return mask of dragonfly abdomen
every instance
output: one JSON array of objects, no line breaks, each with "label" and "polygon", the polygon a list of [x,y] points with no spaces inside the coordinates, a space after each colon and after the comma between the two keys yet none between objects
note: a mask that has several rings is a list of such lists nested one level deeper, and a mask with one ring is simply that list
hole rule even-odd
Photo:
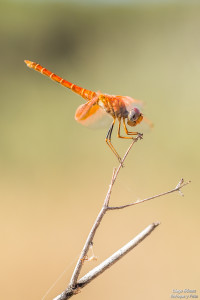
[{"label": "dragonfly abdomen", "polygon": [[70,89],[82,97],[87,101],[91,100],[95,95],[96,97],[96,93],[78,86],[60,77],[54,73],[43,67],[41,65],[31,61],[25,60],[24,62],[26,63],[28,67],[33,69],[50,78],[60,84]]}]

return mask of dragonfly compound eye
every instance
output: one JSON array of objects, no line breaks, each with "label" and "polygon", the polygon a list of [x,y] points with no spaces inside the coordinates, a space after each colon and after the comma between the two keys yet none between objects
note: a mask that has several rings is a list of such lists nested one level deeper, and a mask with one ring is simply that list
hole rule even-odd
[{"label": "dragonfly compound eye", "polygon": [[133,109],[129,111],[127,123],[130,126],[135,126],[141,122],[143,118],[143,116],[139,109],[137,108],[133,108]]},{"label": "dragonfly compound eye", "polygon": [[136,121],[139,117],[141,114],[138,108],[135,108],[131,110],[130,111],[128,115],[128,120],[130,120],[132,122]]}]

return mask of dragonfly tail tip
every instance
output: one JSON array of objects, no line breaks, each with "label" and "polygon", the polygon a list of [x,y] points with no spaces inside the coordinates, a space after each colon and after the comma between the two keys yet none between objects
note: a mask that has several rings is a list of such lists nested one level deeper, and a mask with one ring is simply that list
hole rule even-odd
[{"label": "dragonfly tail tip", "polygon": [[32,62],[28,60],[24,60],[25,64],[29,67],[31,67]]}]

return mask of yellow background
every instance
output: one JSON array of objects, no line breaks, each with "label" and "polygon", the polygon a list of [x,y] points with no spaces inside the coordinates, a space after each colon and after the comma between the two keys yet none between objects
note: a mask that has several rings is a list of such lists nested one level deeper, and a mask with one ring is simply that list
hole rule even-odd
[{"label": "yellow background", "polygon": [[[199,207],[199,161],[200,91],[199,87],[200,69],[200,7],[188,1],[184,4],[145,4],[128,6],[106,5],[67,4],[54,1],[28,4],[21,2],[0,4],[0,29],[1,43],[0,47],[1,85],[0,110],[0,188],[1,210],[0,222],[1,248],[0,263],[2,284],[0,294],[1,299],[41,299],[54,282],[66,268],[65,273],[45,299],[52,299],[67,286],[77,258],[89,231],[103,203],[114,167],[118,165],[116,159],[104,142],[107,129],[91,130],[76,123],[74,119],[75,109],[83,102],[81,98],[26,67],[23,60],[27,59],[38,62],[57,74],[85,88],[112,94],[127,95],[143,100],[146,104],[145,114],[155,125],[152,131],[144,133],[144,139],[136,144],[129,156],[113,190],[111,201],[112,205],[121,205],[174,188],[182,176],[186,180],[192,180],[191,184],[184,188],[184,198],[177,193],[121,211],[108,212],[94,240],[94,249],[99,261],[84,264],[83,274],[117,250],[153,221],[161,221],[161,224],[151,236],[110,269],[82,290],[76,299],[160,299],[170,299],[173,289],[196,289],[199,296]],[[116,139],[116,130],[113,136],[113,143],[122,155],[126,150],[130,142]]]}]

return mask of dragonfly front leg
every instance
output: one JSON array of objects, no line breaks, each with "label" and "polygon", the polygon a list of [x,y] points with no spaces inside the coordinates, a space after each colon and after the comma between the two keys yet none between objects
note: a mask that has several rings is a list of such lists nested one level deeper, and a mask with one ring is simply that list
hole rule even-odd
[{"label": "dragonfly front leg", "polygon": [[106,142],[107,144],[115,155],[120,163],[121,163],[121,158],[115,149],[111,142],[111,137],[113,129],[115,123],[115,119],[114,118],[113,122],[110,127],[106,136]]},{"label": "dragonfly front leg", "polygon": [[[119,120],[118,131],[118,138],[129,139],[133,139],[133,137],[121,136],[120,132],[121,124],[121,119],[117,119]],[[137,133],[133,133],[136,134],[137,136]],[[127,128],[126,129],[127,131]],[[127,133],[127,132],[126,131],[126,133]]]},{"label": "dragonfly front leg", "polygon": [[[143,135],[144,134],[137,132],[132,132],[128,131],[127,126],[126,128],[125,118],[123,118],[123,123],[124,129],[127,135],[136,135],[140,136],[141,139]],[[119,136],[117,137],[129,139],[133,139],[133,137],[125,137]],[[120,135],[120,127],[118,130],[118,134]]]}]

